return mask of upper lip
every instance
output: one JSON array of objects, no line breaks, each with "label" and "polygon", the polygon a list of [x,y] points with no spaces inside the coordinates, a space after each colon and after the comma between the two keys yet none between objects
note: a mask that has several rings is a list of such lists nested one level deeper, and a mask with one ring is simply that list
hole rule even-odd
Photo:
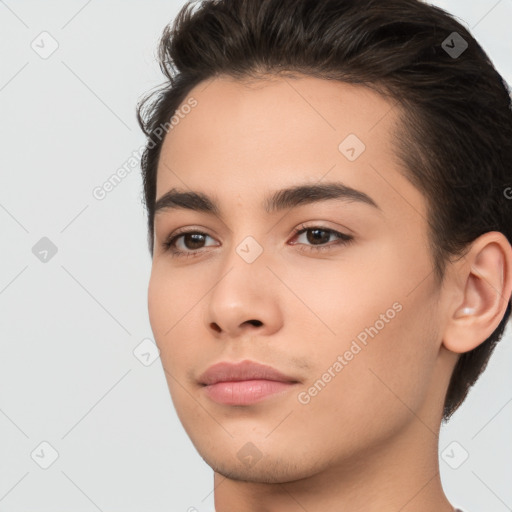
[{"label": "upper lip", "polygon": [[237,363],[227,361],[218,363],[211,366],[203,373],[199,376],[198,381],[204,385],[211,385],[219,382],[236,381],[240,381],[257,379],[297,383],[297,380],[280,372],[273,367],[249,360],[245,360]]}]

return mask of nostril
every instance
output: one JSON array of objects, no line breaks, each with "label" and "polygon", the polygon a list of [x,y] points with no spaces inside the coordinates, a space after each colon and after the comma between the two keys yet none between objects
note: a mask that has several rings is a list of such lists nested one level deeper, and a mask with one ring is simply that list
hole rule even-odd
[{"label": "nostril", "polygon": [[253,325],[257,326],[261,326],[262,324],[262,322],[258,320],[249,320],[248,322],[252,324]]},{"label": "nostril", "polygon": [[218,332],[221,332],[221,328],[215,323],[211,323],[210,325],[212,329]]}]

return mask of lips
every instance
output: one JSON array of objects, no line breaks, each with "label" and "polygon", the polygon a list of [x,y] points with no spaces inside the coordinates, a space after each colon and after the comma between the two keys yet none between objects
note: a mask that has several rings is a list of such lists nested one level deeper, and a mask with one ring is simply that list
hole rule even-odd
[{"label": "lips", "polygon": [[252,380],[264,380],[291,383],[296,383],[299,381],[292,377],[284,374],[272,367],[248,360],[245,360],[238,363],[222,362],[213,365],[206,370],[198,379],[199,383],[205,385],[210,385],[222,382],[234,382]]},{"label": "lips", "polygon": [[221,362],[210,367],[198,378],[199,382],[203,387],[201,388],[208,398],[220,404],[234,406],[247,406],[261,401],[271,396],[280,395],[285,393],[296,386],[300,382],[292,377],[284,374],[272,367],[251,361],[246,360],[238,363]]}]

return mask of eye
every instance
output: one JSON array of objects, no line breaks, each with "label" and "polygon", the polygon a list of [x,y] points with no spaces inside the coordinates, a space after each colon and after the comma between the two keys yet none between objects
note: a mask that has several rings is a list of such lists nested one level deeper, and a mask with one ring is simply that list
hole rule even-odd
[{"label": "eye", "polygon": [[[303,234],[306,234],[305,241],[298,242],[299,246],[305,243],[310,243],[313,245],[307,245],[301,250],[310,251],[319,251],[332,249],[333,246],[346,245],[353,241],[353,236],[345,234],[329,228],[321,226],[308,226],[302,225],[295,229],[295,237],[300,239]],[[331,244],[327,245],[326,244],[331,236],[335,236],[335,242]],[[297,242],[296,242],[291,245],[297,245]]]},{"label": "eye", "polygon": [[[206,233],[195,230],[190,230],[188,231],[183,231],[172,235],[162,243],[165,252],[170,252],[174,256],[183,256],[187,257],[194,256],[199,254],[198,249],[202,249],[206,238],[211,238]],[[181,248],[177,247],[180,244],[177,242],[181,242]]]}]

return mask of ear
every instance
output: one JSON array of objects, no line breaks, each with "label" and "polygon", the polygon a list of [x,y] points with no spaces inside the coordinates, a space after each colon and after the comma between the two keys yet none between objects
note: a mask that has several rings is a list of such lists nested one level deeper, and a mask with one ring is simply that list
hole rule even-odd
[{"label": "ear", "polygon": [[483,234],[474,241],[466,255],[456,263],[454,284],[456,288],[446,322],[443,338],[443,345],[449,350],[456,353],[461,353],[470,351],[485,341],[497,327],[503,318],[512,294],[512,248],[506,237],[502,233],[494,231]]}]

